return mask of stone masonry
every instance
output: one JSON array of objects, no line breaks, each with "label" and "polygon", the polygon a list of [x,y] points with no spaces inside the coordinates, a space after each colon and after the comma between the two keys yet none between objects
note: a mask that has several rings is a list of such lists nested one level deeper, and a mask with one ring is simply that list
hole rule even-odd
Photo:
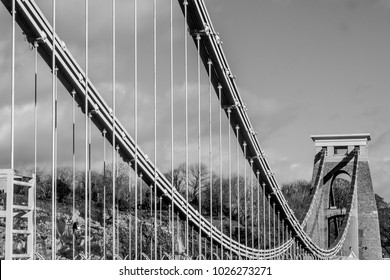
[{"label": "stone masonry", "polygon": [[[370,138],[369,134],[352,134],[347,135],[325,135],[311,136],[316,145],[316,154],[314,162],[312,184],[312,193],[316,192],[316,198],[313,202],[311,214],[308,219],[305,229],[308,234],[320,247],[325,248],[333,247],[340,239],[347,224],[347,217],[346,213],[350,213],[350,219],[347,230],[347,234],[343,246],[338,255],[339,258],[371,259],[381,259],[381,248],[378,215],[368,161],[368,154],[367,145]],[[344,209],[339,209],[334,206],[330,207],[330,195],[332,187],[336,178],[341,178],[350,183],[351,188],[348,191],[348,201]],[[329,244],[329,220],[337,216],[344,217],[343,223],[339,229],[339,234],[334,241],[333,244]]]}]

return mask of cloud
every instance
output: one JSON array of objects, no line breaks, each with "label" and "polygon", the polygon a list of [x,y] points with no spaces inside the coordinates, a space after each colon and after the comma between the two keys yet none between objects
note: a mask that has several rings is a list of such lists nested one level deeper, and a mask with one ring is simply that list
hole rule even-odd
[{"label": "cloud", "polygon": [[350,0],[346,1],[346,6],[349,10],[354,11],[358,10],[360,8],[373,7],[377,7],[383,9],[390,9],[390,1],[388,0],[372,0],[368,1],[362,0]]},{"label": "cloud", "polygon": [[266,152],[267,158],[272,169],[275,173],[275,176],[280,184],[287,183],[296,180],[301,179],[309,181],[311,180],[313,166],[312,166],[311,162],[306,162],[302,160],[285,155],[281,149],[269,147]]},{"label": "cloud", "polygon": [[293,0],[273,0],[271,1],[279,5],[284,6],[288,6],[292,1]]},{"label": "cloud", "polygon": [[289,127],[293,125],[295,120],[304,112],[300,105],[284,103],[279,102],[279,105],[277,105],[273,108],[265,110],[268,112],[273,112],[268,115],[264,115],[260,112],[251,117],[253,123],[256,123],[256,126],[261,128],[258,131],[264,141],[268,139],[273,135],[281,130],[286,127]]},{"label": "cloud", "polygon": [[388,147],[388,146],[390,142],[390,130],[387,130],[384,132],[372,139],[372,143],[370,144],[370,148],[373,149],[379,149],[384,147]]},{"label": "cloud", "polygon": [[260,114],[265,117],[274,115],[278,113],[282,108],[282,107],[278,101],[276,99],[272,98],[265,98],[258,102],[258,106]]},{"label": "cloud", "polygon": [[[247,32],[254,43],[264,63],[243,66],[251,73],[258,73],[259,68],[272,69],[282,61],[288,76],[282,77],[276,72],[261,81],[261,91],[256,76],[240,75],[253,78],[255,86],[249,86],[240,92],[247,105],[249,117],[263,144],[268,146],[266,151],[279,180],[285,182],[300,178],[310,179],[312,170],[311,162],[300,161],[300,157],[310,157],[304,145],[297,143],[299,136],[311,130],[320,131],[341,130],[375,126],[377,134],[370,145],[370,156],[381,154],[386,160],[390,155],[383,152],[390,142],[389,133],[383,125],[379,134],[377,128],[379,123],[386,124],[387,108],[379,113],[376,99],[382,88],[379,80],[371,78],[349,86],[351,95],[343,95],[343,84],[327,85],[335,74],[344,82],[350,80],[350,76],[342,76],[334,72],[325,72],[328,61],[323,49],[331,42],[326,34],[315,26],[297,21],[303,34],[317,34],[319,30],[327,44],[317,44],[313,41],[314,50],[309,48],[312,44],[305,44],[303,57],[297,49],[288,49],[296,38],[285,36],[275,36],[275,28],[285,27],[286,22],[278,20],[278,26],[257,24],[261,29],[255,29],[263,34],[272,34],[267,41],[264,36],[253,36],[254,32]],[[117,117],[134,138],[134,66],[133,1],[117,1],[117,38],[116,60]],[[152,1],[138,1],[139,78],[139,142],[142,149],[151,159],[154,153],[153,86]],[[89,48],[90,78],[108,104],[111,104],[112,78],[112,34],[111,1],[95,0],[90,2],[90,21]],[[17,91],[16,100],[18,121],[16,133],[18,165],[32,163],[32,148],[33,54],[23,40],[19,27],[17,27]],[[157,124],[158,166],[162,169],[170,169],[170,135],[169,50],[168,6],[162,1],[157,1],[159,10],[158,23],[158,120]],[[0,8],[0,46],[0,134],[1,166],[8,166],[9,159],[10,35],[11,18],[4,8]],[[185,145],[185,134],[183,44],[183,16],[176,2],[174,6],[175,96],[174,132],[175,152],[175,164],[184,161]],[[58,32],[81,67],[84,68],[84,3],[77,0],[59,0],[57,4]],[[351,11],[358,11],[371,5],[377,8],[390,2],[385,0],[367,1],[343,1],[329,0],[324,4],[316,1],[304,11],[305,15],[297,13],[290,14],[290,9],[283,9],[288,6],[294,11],[302,7],[294,4],[309,4],[308,0],[274,0],[272,18],[281,17],[289,22],[296,17],[300,19],[315,17],[320,12],[319,23],[329,23],[330,7],[338,12],[341,7],[345,15],[348,4]],[[39,164],[51,164],[51,83],[50,70],[40,59],[39,78],[40,99],[39,128]],[[197,117],[196,53],[193,44],[189,39],[189,142],[190,160],[197,160]],[[60,148],[59,162],[68,166],[71,162],[71,120],[69,116],[71,100],[60,85]],[[84,115],[77,108],[76,140],[78,166],[83,166],[84,154]],[[218,150],[219,130],[218,121],[219,103],[213,92],[212,110],[213,126],[213,160],[216,167],[219,161]],[[202,103],[201,115],[202,131],[202,158],[208,160],[208,107]],[[97,168],[102,164],[102,136],[93,126],[93,159]],[[385,186],[386,182],[382,167],[387,165],[386,161],[373,165],[373,177],[379,176],[375,185]],[[222,118],[223,158],[226,159],[228,125],[224,112]],[[36,0],[50,23],[51,17],[51,1]],[[243,52],[242,40],[236,40],[237,45],[230,45],[232,50],[242,50],[237,55],[242,62],[248,57]],[[230,26],[225,35],[237,39],[237,30],[245,28],[238,23]],[[349,18],[342,16],[349,31],[348,35],[353,38],[356,25],[349,22]],[[204,73],[202,68],[202,101],[208,99]],[[268,47],[276,48],[282,56],[271,57],[271,64],[267,64],[267,56],[276,52]],[[214,1],[224,12],[228,5],[223,1]],[[332,53],[332,57],[340,64],[347,64]],[[364,110],[355,107],[358,101],[365,106]],[[290,35],[295,34],[292,26],[286,29]],[[327,78],[323,84],[317,77],[322,75]],[[346,41],[347,45],[356,46],[356,41]],[[333,122],[328,122],[331,114],[337,117]],[[221,21],[226,18],[226,14],[220,13]],[[303,60],[305,67],[304,72],[300,65]],[[342,102],[334,105],[334,98]],[[357,73],[348,69],[348,75]],[[265,12],[269,5],[262,4]],[[236,1],[235,7],[244,5]],[[354,49],[347,52],[354,56]],[[303,84],[297,90],[295,84]],[[381,108],[386,106],[387,102],[382,102]],[[284,11],[279,14],[278,6]],[[297,79],[303,73],[305,78]],[[358,34],[364,34],[360,28]],[[277,47],[271,42],[278,42]],[[310,64],[312,59],[316,65]],[[267,19],[266,15],[259,18]],[[346,35],[343,39],[350,40]],[[380,100],[386,100],[382,95]],[[341,93],[336,96],[333,92]],[[360,111],[360,116],[355,116]]]},{"label": "cloud", "polygon": [[240,89],[240,93],[244,101],[247,105],[247,113],[255,130],[259,135],[263,141],[266,141],[276,133],[289,126],[293,125],[295,121],[298,117],[306,112],[306,108],[302,101],[295,99],[295,97],[278,92],[266,92],[261,94],[252,92],[246,89]]},{"label": "cloud", "polygon": [[301,164],[297,163],[294,163],[290,164],[290,169],[294,170],[295,169],[301,166]]},{"label": "cloud", "polygon": [[375,157],[371,157],[370,160],[370,169],[373,183],[374,191],[374,192],[378,194],[382,197],[385,198],[385,201],[390,202],[390,190],[388,182],[388,179],[390,175],[390,157],[380,158]]},{"label": "cloud", "polygon": [[11,124],[10,119],[11,111],[9,106],[1,108],[0,111],[0,118],[2,121],[0,124],[0,145],[4,145],[4,144],[9,136],[9,130],[10,132]]},{"label": "cloud", "polygon": [[9,57],[9,47],[8,40],[4,39],[2,40],[0,40],[0,69],[3,71],[1,72],[5,71],[5,67],[8,66],[6,61],[6,57]]}]

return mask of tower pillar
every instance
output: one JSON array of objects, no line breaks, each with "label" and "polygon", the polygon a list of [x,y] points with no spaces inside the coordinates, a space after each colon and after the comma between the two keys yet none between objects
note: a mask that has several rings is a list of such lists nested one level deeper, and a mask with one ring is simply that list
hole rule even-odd
[{"label": "tower pillar", "polygon": [[314,162],[312,186],[312,191],[316,193],[311,214],[307,221],[306,230],[310,237],[322,248],[331,248],[341,240],[344,239],[343,245],[339,252],[340,257],[344,258],[367,259],[381,259],[381,249],[378,214],[368,161],[368,143],[371,139],[370,134],[344,134],[340,135],[316,135],[310,136],[315,143],[316,157]]}]

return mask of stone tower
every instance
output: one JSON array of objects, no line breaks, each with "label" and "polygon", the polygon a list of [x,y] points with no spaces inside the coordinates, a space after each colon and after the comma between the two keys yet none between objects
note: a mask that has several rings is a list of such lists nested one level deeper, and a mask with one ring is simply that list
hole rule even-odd
[{"label": "stone tower", "polygon": [[[342,258],[369,259],[381,259],[381,248],[378,215],[368,161],[368,142],[370,138],[370,134],[346,134],[344,135],[316,135],[311,137],[315,144],[316,155],[314,162],[312,185],[312,192],[316,194],[305,229],[311,238],[323,248],[329,248],[335,245],[343,236],[344,230],[347,226],[347,231],[343,245],[338,255]],[[351,213],[348,221],[347,217],[347,213]]]}]

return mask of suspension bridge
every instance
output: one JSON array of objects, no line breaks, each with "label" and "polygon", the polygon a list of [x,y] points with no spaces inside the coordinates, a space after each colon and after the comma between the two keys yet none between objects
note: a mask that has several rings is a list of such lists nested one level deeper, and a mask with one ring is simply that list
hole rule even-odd
[{"label": "suspension bridge", "polygon": [[[133,86],[123,90],[131,98],[125,117],[118,113],[116,99],[119,91],[123,93],[117,86],[117,1],[111,0],[111,23],[112,65],[104,65],[107,74],[112,74],[112,88],[98,88],[90,74],[90,11],[95,3],[86,0],[83,18],[85,30],[85,62],[77,61],[68,48],[73,42],[65,42],[58,31],[56,1],[52,0],[51,23],[34,0],[1,0],[12,19],[11,60],[11,123],[10,168],[0,170],[1,189],[5,196],[0,214],[5,223],[5,236],[3,258],[8,259],[44,259],[41,247],[37,246],[37,218],[42,210],[37,207],[37,187],[39,127],[38,110],[51,110],[51,124],[43,128],[50,133],[51,158],[51,203],[49,247],[50,259],[58,259],[61,237],[59,233],[58,162],[60,134],[58,123],[60,104],[58,80],[62,85],[69,101],[66,116],[72,123],[65,133],[71,135],[72,165],[72,209],[66,227],[71,238],[70,259],[323,259],[381,259],[381,251],[378,218],[368,162],[368,150],[369,134],[329,135],[312,135],[316,151],[313,168],[310,202],[303,217],[297,218],[284,196],[249,119],[245,103],[223,50],[221,38],[214,28],[205,4],[203,0],[152,1],[148,12],[152,21],[149,60],[145,60],[140,56],[146,47],[139,42],[139,1],[133,0],[131,19],[132,46],[127,54],[131,59]],[[15,121],[17,95],[15,73],[18,58],[15,51],[17,44],[31,48],[34,58],[34,137],[24,141],[32,141],[34,148],[34,166],[32,174],[20,174],[15,167],[21,164],[15,161],[15,129],[20,124]],[[38,86],[41,76],[38,65],[41,60],[52,70],[46,77],[51,79],[51,94],[42,97],[51,101],[51,108],[38,107],[38,98],[45,93]],[[76,144],[83,146],[83,205],[76,204]],[[93,203],[92,165],[103,170],[100,204]],[[148,104],[151,109],[148,119],[139,120],[139,99],[149,90]],[[169,52],[162,54],[157,45],[157,29],[164,30]],[[101,214],[100,233],[99,238],[92,236],[93,214],[99,210]],[[83,115],[84,137],[81,145],[77,140],[76,114]],[[149,129],[153,137],[152,145],[143,143],[139,133]],[[123,183],[118,180],[120,168],[127,169],[126,189],[123,193]],[[148,64],[150,77],[147,85],[142,86],[140,76]],[[158,11],[169,13],[169,21],[157,25]],[[159,131],[169,132],[170,140],[162,144],[158,142]],[[101,154],[93,155],[92,144],[101,146]],[[168,150],[171,156],[158,158],[160,149]],[[167,89],[163,105],[159,100],[163,86]],[[164,128],[158,121],[158,112],[164,112]],[[119,200],[127,196],[125,210],[120,209]],[[180,50],[174,43],[176,36],[181,38]],[[184,163],[179,167],[178,153],[184,156]],[[25,40],[16,40],[16,32],[22,33]],[[171,172],[164,172],[158,167],[168,165]],[[180,20],[176,20],[175,8],[180,10]],[[177,126],[175,119],[179,114],[182,126]],[[178,139],[184,143],[184,151],[177,145]],[[100,157],[95,166],[92,157]],[[152,156],[148,156],[144,149],[150,149]],[[125,226],[118,220],[125,216]],[[184,86],[177,87],[178,79]],[[341,195],[346,200],[339,204]],[[166,84],[161,86],[161,76]],[[92,246],[99,247],[98,254]],[[188,41],[194,42],[195,49]]]}]

